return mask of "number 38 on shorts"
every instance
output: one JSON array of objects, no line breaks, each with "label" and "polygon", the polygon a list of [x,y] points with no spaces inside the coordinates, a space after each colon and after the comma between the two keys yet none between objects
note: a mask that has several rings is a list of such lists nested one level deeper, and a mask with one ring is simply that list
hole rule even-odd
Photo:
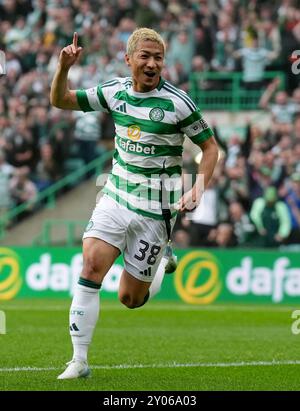
[{"label": "number 38 on shorts", "polygon": [[[99,238],[119,248],[124,258],[124,268],[132,275],[141,281],[152,282],[162,257],[168,240],[164,221],[146,217],[127,209],[106,195],[104,195],[99,202],[94,210],[91,220],[83,237],[94,237]],[[171,221],[172,229],[175,222],[175,217]]]}]

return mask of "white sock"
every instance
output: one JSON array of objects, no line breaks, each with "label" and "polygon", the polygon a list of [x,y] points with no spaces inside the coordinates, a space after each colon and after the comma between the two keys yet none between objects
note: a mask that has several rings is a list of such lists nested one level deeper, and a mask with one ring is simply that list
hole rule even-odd
[{"label": "white sock", "polygon": [[69,317],[70,321],[70,333],[74,351],[73,354],[73,359],[84,361],[87,361],[87,356],[89,345],[91,341],[94,329],[98,320],[100,304],[99,295],[99,289],[77,284],[75,290],[72,303],[70,309],[70,313]]},{"label": "white sock", "polygon": [[154,278],[149,289],[149,299],[151,299],[153,297],[160,291],[162,282],[164,277],[165,272],[165,268],[168,262],[168,257],[162,257],[161,261],[159,265]]}]

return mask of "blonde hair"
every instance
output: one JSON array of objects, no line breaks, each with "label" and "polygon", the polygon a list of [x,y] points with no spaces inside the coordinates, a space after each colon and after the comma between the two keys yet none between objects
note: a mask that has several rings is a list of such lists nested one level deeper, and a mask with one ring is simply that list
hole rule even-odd
[{"label": "blonde hair", "polygon": [[127,48],[126,53],[130,56],[133,54],[137,47],[138,42],[141,41],[152,41],[157,43],[161,45],[163,49],[164,55],[166,47],[163,39],[155,30],[147,28],[140,28],[135,30],[134,31],[130,36],[127,42]]}]

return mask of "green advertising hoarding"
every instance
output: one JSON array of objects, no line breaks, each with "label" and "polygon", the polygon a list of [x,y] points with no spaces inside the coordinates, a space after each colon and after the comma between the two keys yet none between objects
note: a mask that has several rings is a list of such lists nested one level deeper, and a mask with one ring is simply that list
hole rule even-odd
[{"label": "green advertising hoarding", "polygon": [[[298,253],[290,252],[246,250],[189,249],[176,251],[179,263],[176,272],[170,275],[166,275],[163,284],[162,290],[156,298],[167,300],[181,300],[190,304],[210,304],[214,302],[265,303],[300,303],[300,259]],[[0,301],[30,297],[71,297],[82,268],[82,253],[80,248],[13,248],[0,248]],[[107,275],[103,283],[101,293],[102,298],[117,298],[118,285],[123,268],[123,260],[120,256]]]}]

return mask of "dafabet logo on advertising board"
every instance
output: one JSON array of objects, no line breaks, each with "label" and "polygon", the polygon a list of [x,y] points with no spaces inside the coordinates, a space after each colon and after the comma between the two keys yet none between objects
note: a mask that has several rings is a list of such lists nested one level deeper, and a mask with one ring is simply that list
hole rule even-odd
[{"label": "dafabet logo on advertising board", "polygon": [[192,304],[208,304],[214,302],[220,293],[222,288],[222,284],[220,280],[219,269],[219,263],[215,256],[208,252],[202,251],[194,251],[186,254],[180,261],[177,268],[175,276],[175,287],[180,297],[186,302]]},{"label": "dafabet logo on advertising board", "polygon": [[21,288],[22,284],[22,280],[20,266],[20,261],[19,257],[15,252],[10,249],[6,248],[0,248],[0,301],[13,299],[17,295]]}]

